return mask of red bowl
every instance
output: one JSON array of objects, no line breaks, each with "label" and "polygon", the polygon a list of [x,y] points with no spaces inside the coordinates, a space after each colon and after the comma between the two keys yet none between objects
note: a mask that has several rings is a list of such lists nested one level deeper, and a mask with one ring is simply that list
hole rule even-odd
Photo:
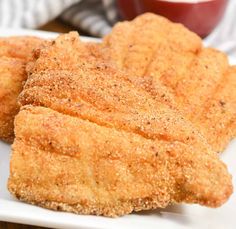
[{"label": "red bowl", "polygon": [[207,36],[217,25],[220,21],[225,11],[227,4],[228,0],[197,0],[199,1],[189,0],[118,0],[118,6],[120,10],[123,19],[130,20],[142,13],[147,12],[152,12],[166,17],[172,21],[182,23],[188,28],[196,33],[202,37]]}]

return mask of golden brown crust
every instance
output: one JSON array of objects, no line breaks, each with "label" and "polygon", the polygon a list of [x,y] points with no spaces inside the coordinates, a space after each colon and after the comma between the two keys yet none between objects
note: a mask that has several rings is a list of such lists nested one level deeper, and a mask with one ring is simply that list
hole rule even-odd
[{"label": "golden brown crust", "polygon": [[11,162],[11,173],[8,186],[10,191],[18,198],[25,201],[56,210],[63,210],[77,213],[116,216],[127,214],[133,211],[137,211],[163,207],[176,202],[197,203],[211,207],[217,207],[224,203],[232,192],[231,176],[227,172],[226,167],[208,147],[199,142],[198,149],[177,141],[165,141],[146,138],[136,133],[123,131],[116,128],[108,128],[80,118],[62,114],[47,108],[31,106],[25,106],[17,116],[15,123],[16,139],[13,145],[13,152]]},{"label": "golden brown crust", "polygon": [[0,138],[8,142],[12,142],[14,138],[14,116],[18,113],[19,109],[19,105],[17,103],[17,97],[23,88],[23,83],[26,79],[27,75],[25,71],[25,62],[19,59],[12,58],[6,57],[1,57],[0,60],[0,117]]},{"label": "golden brown crust", "polygon": [[38,53],[38,58],[31,69],[30,75],[19,98],[22,108],[15,121],[16,138],[14,142],[9,183],[9,191],[22,200],[50,208],[86,214],[96,214],[110,216],[117,216],[140,210],[163,207],[175,202],[197,203],[211,207],[217,207],[221,205],[228,199],[232,192],[232,183],[226,167],[219,159],[192,124],[167,105],[155,100],[148,92],[136,87],[128,77],[105,61],[100,48],[91,44],[87,45],[83,44],[76,33],[71,33],[61,36]]},{"label": "golden brown crust", "polygon": [[[148,91],[159,101],[163,100],[162,93],[160,93],[160,88],[166,90],[165,96],[166,102],[170,107],[178,109],[183,115],[192,121],[205,137],[215,151],[223,151],[231,139],[236,135],[234,130],[236,123],[235,115],[236,111],[235,95],[236,89],[233,79],[228,80],[228,72],[229,66],[226,54],[210,48],[203,48],[202,43],[200,38],[182,26],[171,22],[159,16],[148,13],[136,18],[132,21],[119,23],[114,27],[111,33],[104,40],[102,44],[107,59],[115,64],[120,69],[128,73],[136,84],[135,85],[143,88]],[[210,105],[214,103],[221,103],[221,97],[227,97],[227,101],[223,102],[228,104],[224,108],[224,115],[222,115],[222,109],[215,109]],[[140,78],[149,79],[149,83],[144,87]],[[228,88],[222,91],[218,88]],[[218,101],[214,101],[217,96]],[[217,126],[214,130],[211,128]],[[212,109],[215,111],[214,115]]]},{"label": "golden brown crust", "polygon": [[27,74],[25,70],[26,62],[30,61],[33,58],[32,53],[33,49],[39,47],[42,42],[42,39],[34,37],[23,36],[21,37],[14,37],[0,38],[0,102],[0,139],[10,143],[13,142],[14,136],[14,126],[13,124],[15,115],[19,112],[19,106],[17,103],[17,98],[20,92],[22,91],[24,82],[27,78]]},{"label": "golden brown crust", "polygon": [[32,52],[35,48],[36,49],[41,46],[42,42],[42,39],[37,37],[29,36],[11,36],[13,37],[8,37],[0,38],[0,56],[4,56],[9,57],[21,59],[27,61],[31,60],[32,56]]},{"label": "golden brown crust", "polygon": [[228,144],[230,140],[236,136],[236,123],[235,119],[236,115],[236,66],[231,66],[222,78],[220,83],[212,94],[210,99],[205,102],[202,112],[197,118],[197,123],[199,128],[203,134],[208,136],[208,141],[212,146],[217,144],[219,151],[223,151]]},{"label": "golden brown crust", "polygon": [[[117,126],[122,129],[138,133],[148,137],[180,141],[195,144],[195,138],[199,138],[199,133],[192,127],[191,123],[186,121],[182,116],[164,104],[156,101],[146,92],[141,89],[135,87],[124,74],[105,62],[98,55],[92,55],[95,51],[94,47],[81,42],[77,33],[71,33],[60,37],[55,40],[52,45],[42,50],[26,83],[23,91],[18,98],[22,106],[29,104],[38,105],[48,107],[63,113],[89,120],[105,126]],[[98,46],[97,52],[101,51]]]}]

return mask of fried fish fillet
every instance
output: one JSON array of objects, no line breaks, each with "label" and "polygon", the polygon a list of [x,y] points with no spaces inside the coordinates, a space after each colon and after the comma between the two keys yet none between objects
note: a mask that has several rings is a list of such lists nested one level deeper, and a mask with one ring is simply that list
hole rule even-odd
[{"label": "fried fish fillet", "polygon": [[15,115],[19,112],[19,106],[17,103],[17,98],[19,94],[23,88],[23,84],[27,77],[27,74],[25,70],[26,63],[32,59],[32,50],[39,46],[42,42],[42,40],[38,38],[32,37],[11,37],[7,38],[0,38],[0,102],[0,139],[4,140],[8,142],[12,142],[14,137],[14,126],[13,124]]},{"label": "fried fish fillet", "polygon": [[21,59],[27,61],[31,60],[32,56],[31,55],[33,50],[36,48],[41,46],[43,39],[37,37],[29,36],[13,36],[11,37],[6,37],[0,38],[0,54],[1,58],[3,56]]},{"label": "fried fish fillet", "polygon": [[1,57],[0,60],[0,117],[0,138],[8,142],[12,142],[14,137],[14,123],[13,125],[15,115],[19,112],[19,106],[16,101],[19,94],[23,88],[23,81],[26,81],[27,75],[25,69],[25,62],[19,59],[7,57]]},{"label": "fried fish fillet", "polygon": [[131,81],[118,70],[108,63],[104,62],[99,46],[82,43],[76,33],[70,33],[61,36],[45,48],[40,51],[23,90],[19,98],[22,108],[15,120],[15,129],[16,137],[14,141],[11,162],[11,168],[8,186],[11,193],[21,200],[55,210],[60,210],[84,214],[92,214],[110,216],[118,216],[141,210],[165,207],[169,204],[179,202],[196,203],[211,207],[217,207],[221,205],[228,199],[232,192],[232,181],[226,167],[191,123],[166,105],[157,101],[145,90],[135,87]]},{"label": "fried fish fillet", "polygon": [[206,138],[208,142],[215,151],[222,151],[233,137],[235,137],[236,115],[236,90],[235,83],[236,73],[235,68],[230,68],[226,55],[216,50],[209,48],[204,48],[200,38],[180,24],[173,23],[162,17],[153,14],[147,13],[129,22],[118,23],[104,40],[102,44],[108,59],[114,63],[118,68],[126,72],[132,77],[135,84],[152,93],[157,100],[166,102],[173,108],[175,108],[182,112],[184,116],[193,122]]}]

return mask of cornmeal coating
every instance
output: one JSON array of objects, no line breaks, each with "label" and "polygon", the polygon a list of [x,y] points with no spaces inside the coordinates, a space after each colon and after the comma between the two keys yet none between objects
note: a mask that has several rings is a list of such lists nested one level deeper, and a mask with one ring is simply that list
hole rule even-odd
[{"label": "cornmeal coating", "polygon": [[43,39],[37,37],[31,36],[13,36],[9,37],[1,37],[0,40],[0,56],[4,56],[9,57],[21,59],[26,61],[30,61],[32,58],[32,51],[37,48],[41,46]]},{"label": "cornmeal coating", "polygon": [[223,151],[226,147],[231,139],[235,137],[236,115],[236,89],[235,84],[236,72],[234,67],[230,67],[228,61],[227,56],[221,52],[211,48],[204,48],[201,39],[195,34],[187,29],[182,25],[171,22],[163,17],[148,13],[138,17],[130,22],[122,22],[115,25],[111,33],[104,40],[102,44],[106,58],[118,67],[117,68],[129,74],[136,86],[141,87],[148,91],[159,101],[163,101],[169,104],[169,106],[178,110],[194,124],[201,132],[215,151]]},{"label": "cornmeal coating", "polygon": [[154,99],[150,93],[135,86],[129,78],[111,64],[105,61],[99,45],[81,43],[77,33],[71,33],[60,36],[54,41],[35,55],[36,60],[29,73],[29,77],[19,98],[22,107],[15,121],[15,129],[16,137],[14,141],[11,162],[11,169],[8,187],[11,193],[21,200],[55,210],[60,210],[84,214],[90,214],[110,216],[114,217],[137,211],[164,207],[175,202],[196,203],[211,207],[217,207],[221,205],[228,199],[232,192],[232,181],[226,167],[202,136],[187,119],[167,105]]},{"label": "cornmeal coating", "polygon": [[12,58],[8,57],[1,57],[0,60],[0,117],[0,138],[8,142],[12,142],[14,138],[14,116],[18,113],[19,109],[19,105],[17,103],[17,97],[23,88],[23,81],[26,81],[27,75],[25,69],[25,62],[19,59]]},{"label": "cornmeal coating", "polygon": [[10,143],[13,142],[14,136],[14,116],[18,113],[19,109],[19,105],[17,103],[17,98],[19,94],[23,89],[23,85],[27,78],[27,74],[25,69],[28,62],[33,59],[33,55],[32,50],[38,48],[42,42],[42,39],[34,37],[23,36],[21,37],[14,37],[0,38],[0,102],[0,139]]}]

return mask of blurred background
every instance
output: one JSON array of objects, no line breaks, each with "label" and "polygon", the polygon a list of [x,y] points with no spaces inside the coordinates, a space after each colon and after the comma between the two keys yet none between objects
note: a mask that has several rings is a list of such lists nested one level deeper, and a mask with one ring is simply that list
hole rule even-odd
[{"label": "blurred background", "polygon": [[203,38],[207,37],[207,42],[214,46],[229,52],[233,55],[235,51],[236,29],[236,0],[0,0],[0,28],[17,28],[40,29],[59,32],[67,32],[70,30],[77,30],[82,34],[89,36],[101,37],[108,33],[117,21],[126,20],[130,20],[140,14],[147,12],[152,12],[166,17],[173,21],[182,23],[193,31],[199,34]]},{"label": "blurred background", "polygon": [[206,38],[206,43],[222,50],[232,56],[236,56],[236,0],[0,0],[0,27],[5,29],[16,28],[41,29],[50,31],[61,32],[67,32],[71,30],[78,30],[80,34],[89,36],[102,37],[110,32],[111,28],[117,21],[126,20],[130,20],[140,14],[147,12],[152,12],[166,17],[173,21],[182,23],[203,38]]}]

